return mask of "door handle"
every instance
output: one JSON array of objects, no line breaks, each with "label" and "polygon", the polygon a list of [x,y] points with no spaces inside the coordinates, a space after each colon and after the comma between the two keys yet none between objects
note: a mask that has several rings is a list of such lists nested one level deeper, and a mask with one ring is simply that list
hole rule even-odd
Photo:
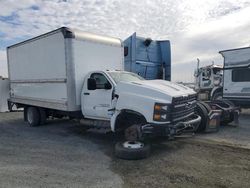
[{"label": "door handle", "polygon": [[84,93],[84,95],[90,95],[90,93]]}]

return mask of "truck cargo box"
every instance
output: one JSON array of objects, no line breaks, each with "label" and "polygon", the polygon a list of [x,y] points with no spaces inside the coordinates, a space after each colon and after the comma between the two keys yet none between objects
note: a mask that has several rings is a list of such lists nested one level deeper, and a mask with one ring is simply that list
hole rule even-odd
[{"label": "truck cargo box", "polygon": [[250,47],[245,47],[243,48],[232,49],[221,51],[220,50],[221,55],[224,57],[224,68],[223,97],[232,101],[237,105],[249,108],[250,106]]},{"label": "truck cargo box", "polygon": [[67,111],[79,111],[81,103],[81,91],[84,79],[87,73],[91,71],[111,69],[123,69],[123,48],[120,39],[98,35],[63,27],[53,31],[25,41],[8,47],[7,49],[8,65],[10,84],[10,101],[17,103]]}]

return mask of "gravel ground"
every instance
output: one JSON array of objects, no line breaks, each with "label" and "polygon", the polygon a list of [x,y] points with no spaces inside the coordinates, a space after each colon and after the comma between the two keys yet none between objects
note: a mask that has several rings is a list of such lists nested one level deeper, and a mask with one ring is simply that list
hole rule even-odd
[{"label": "gravel ground", "polygon": [[186,136],[178,138],[173,141],[157,140],[153,141],[152,153],[150,157],[146,159],[137,161],[129,161],[116,159],[113,154],[113,147],[116,141],[114,136],[109,133],[104,134],[100,131],[85,131],[82,126],[73,121],[65,120],[57,120],[49,121],[47,125],[33,128],[28,126],[23,122],[21,113],[0,113],[0,187],[110,187],[217,187],[221,188],[226,187],[250,187],[250,150],[248,149],[250,136],[250,131],[248,125],[250,117],[246,112],[241,117],[238,129],[230,126],[222,127],[219,133],[205,134],[194,136]]},{"label": "gravel ground", "polygon": [[231,145],[234,146],[246,148],[250,149],[250,110],[245,110],[243,109],[241,115],[240,113],[239,126],[235,127],[235,126],[229,124],[228,126],[221,126],[219,132],[210,134],[205,134],[197,135],[197,138],[204,140],[211,141],[215,141],[220,143],[221,144]]}]

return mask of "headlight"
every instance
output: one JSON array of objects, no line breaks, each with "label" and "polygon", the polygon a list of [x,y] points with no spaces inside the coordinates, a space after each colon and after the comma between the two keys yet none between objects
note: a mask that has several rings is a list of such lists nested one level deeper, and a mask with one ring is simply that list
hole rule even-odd
[{"label": "headlight", "polygon": [[153,120],[156,121],[167,121],[168,119],[168,117],[169,105],[164,103],[155,103],[154,107],[154,111]]}]

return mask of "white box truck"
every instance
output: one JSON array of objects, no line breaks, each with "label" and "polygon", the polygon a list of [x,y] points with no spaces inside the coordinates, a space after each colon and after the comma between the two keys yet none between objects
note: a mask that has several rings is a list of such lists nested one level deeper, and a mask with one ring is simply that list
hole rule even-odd
[{"label": "white box truck", "polygon": [[193,90],[181,85],[162,80],[145,80],[141,77],[133,73],[122,71],[124,67],[123,52],[123,46],[120,39],[88,33],[64,27],[8,47],[7,51],[10,88],[9,108],[15,105],[19,108],[24,108],[24,119],[29,125],[34,126],[44,124],[47,118],[52,116],[57,117],[67,116],[81,119],[91,125],[102,127],[109,127],[113,132],[124,131],[127,142],[116,144],[116,156],[126,158],[138,158],[145,157],[148,153],[148,146],[137,141],[149,135],[159,136],[158,135],[171,137],[176,134],[179,134],[186,130],[195,130],[201,121],[201,117],[195,114],[196,100],[196,94]]}]

